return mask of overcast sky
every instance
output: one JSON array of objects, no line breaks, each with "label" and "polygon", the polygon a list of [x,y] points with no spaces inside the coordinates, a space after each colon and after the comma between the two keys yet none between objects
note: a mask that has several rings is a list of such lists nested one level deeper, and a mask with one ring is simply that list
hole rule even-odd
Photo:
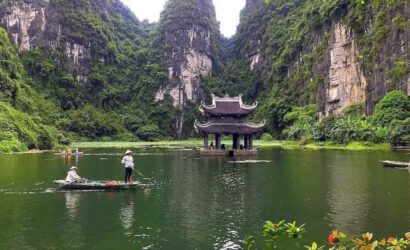
[{"label": "overcast sky", "polygon": [[[221,25],[221,32],[227,37],[234,35],[236,31],[236,27],[239,22],[239,17],[240,11],[245,5],[245,0],[213,0],[216,10],[217,18]],[[164,5],[167,0],[122,0],[125,4],[129,6],[140,20],[148,19],[151,22],[155,22],[159,20],[160,13],[163,9]]]}]

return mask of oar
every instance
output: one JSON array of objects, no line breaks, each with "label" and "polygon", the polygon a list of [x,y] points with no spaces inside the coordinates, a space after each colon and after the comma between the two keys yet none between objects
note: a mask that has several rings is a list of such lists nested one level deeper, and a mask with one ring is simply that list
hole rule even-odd
[{"label": "oar", "polygon": [[[146,179],[152,179],[145,176],[140,172],[136,170],[133,168],[133,171],[142,177]],[[121,163],[122,159],[120,159],[117,158]]]}]

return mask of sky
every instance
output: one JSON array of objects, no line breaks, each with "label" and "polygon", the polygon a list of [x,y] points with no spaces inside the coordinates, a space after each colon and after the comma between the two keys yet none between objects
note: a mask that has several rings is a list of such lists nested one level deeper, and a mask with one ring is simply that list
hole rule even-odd
[{"label": "sky", "polygon": [[[236,27],[239,22],[239,17],[241,9],[245,6],[245,0],[213,0],[216,9],[216,13],[218,21],[220,22],[220,26],[222,34],[227,37],[230,37],[236,33]],[[159,20],[160,14],[167,0],[122,0],[136,15],[141,21],[146,19],[152,22],[156,22]]]}]

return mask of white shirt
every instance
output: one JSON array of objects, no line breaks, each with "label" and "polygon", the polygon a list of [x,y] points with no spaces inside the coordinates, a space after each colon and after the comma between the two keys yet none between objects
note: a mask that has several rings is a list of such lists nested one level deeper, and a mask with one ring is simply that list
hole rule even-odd
[{"label": "white shirt", "polygon": [[72,170],[68,172],[67,175],[66,179],[64,179],[68,182],[73,182],[81,179],[81,177],[75,172],[77,171]]},{"label": "white shirt", "polygon": [[125,168],[132,168],[133,170],[134,166],[134,161],[132,156],[127,155],[125,156],[124,156],[121,162],[121,163],[125,165]]}]

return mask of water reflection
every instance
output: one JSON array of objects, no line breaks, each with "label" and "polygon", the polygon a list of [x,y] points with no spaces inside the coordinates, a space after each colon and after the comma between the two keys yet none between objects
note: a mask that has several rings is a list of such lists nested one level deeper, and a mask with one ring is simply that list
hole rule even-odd
[{"label": "water reflection", "polygon": [[[348,233],[359,234],[367,229],[362,226],[366,225],[369,209],[369,176],[366,167],[366,156],[356,157],[353,153],[349,155],[343,155],[339,154],[328,159],[327,165],[329,179],[327,200],[329,207],[329,209],[326,215],[330,225],[334,228]],[[353,164],[356,166],[346,166],[346,164]]]},{"label": "water reflection", "polygon": [[78,216],[78,211],[81,195],[80,193],[72,192],[66,192],[65,195],[65,203],[67,210],[67,212],[70,218],[73,219],[77,216]]},{"label": "water reflection", "polygon": [[134,220],[134,205],[133,200],[131,194],[128,194],[127,197],[127,201],[121,204],[120,213],[120,218],[122,226],[126,232],[130,230],[132,228]]},{"label": "water reflection", "polygon": [[170,188],[170,194],[168,198],[170,214],[177,215],[178,223],[183,226],[183,234],[190,245],[190,249],[200,249],[202,243],[212,241],[214,249],[238,249],[241,247],[236,243],[240,240],[239,231],[241,226],[246,219],[248,209],[247,205],[251,202],[246,200],[247,195],[249,197],[246,183],[247,170],[227,163],[226,157],[208,157],[206,158],[201,158],[200,164],[190,164],[190,161],[196,161],[195,158],[185,159],[175,158],[172,162],[170,177],[171,181]]},{"label": "water reflection", "polygon": [[68,218],[69,218],[66,222],[64,226],[64,236],[65,240],[62,243],[65,248],[80,248],[84,243],[84,236],[81,231],[82,231],[81,221],[78,218],[80,214],[79,207],[82,193],[72,192],[64,192],[65,200],[65,205],[67,210]]},{"label": "water reflection", "polygon": [[[307,223],[306,241],[324,241],[323,237],[333,228],[357,234],[369,230],[379,238],[392,235],[400,235],[410,227],[410,178],[406,171],[382,168],[378,163],[379,159],[408,160],[408,155],[392,152],[380,153],[267,149],[261,151],[257,160],[268,160],[273,162],[243,163],[228,163],[231,159],[223,157],[201,158],[196,153],[184,152],[153,151],[156,155],[137,156],[139,170],[146,176],[153,178],[142,181],[152,184],[152,188],[133,192],[63,192],[46,189],[53,187],[52,181],[65,175],[64,164],[68,161],[52,154],[30,155],[0,155],[0,225],[8,225],[0,228],[0,249],[140,249],[144,247],[154,249],[237,249],[246,235],[260,235],[262,223],[266,220],[278,221],[282,219],[295,220],[300,223]],[[94,150],[97,156],[87,155],[80,159],[81,175],[99,179],[122,177],[122,170],[114,156],[105,161],[100,160],[98,154],[101,150]],[[120,154],[123,150],[111,150]]]},{"label": "water reflection", "polygon": [[63,159],[65,167],[68,168],[70,168],[72,166],[79,166],[79,163],[80,155],[61,155],[59,156]]}]

